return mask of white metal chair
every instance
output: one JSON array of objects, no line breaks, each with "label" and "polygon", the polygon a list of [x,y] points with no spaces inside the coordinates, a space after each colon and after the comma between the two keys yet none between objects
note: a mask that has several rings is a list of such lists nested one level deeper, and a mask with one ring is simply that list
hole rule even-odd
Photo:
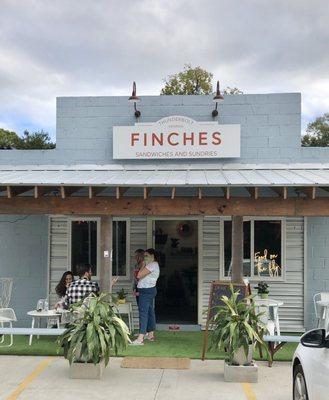
[{"label": "white metal chair", "polygon": [[11,299],[13,283],[13,278],[0,278],[0,308],[4,308],[8,307]]},{"label": "white metal chair", "polygon": [[317,327],[319,327],[321,321],[324,321],[326,317],[327,309],[326,307],[323,307],[318,304],[318,301],[325,301],[329,302],[329,292],[321,292],[314,294],[313,299],[315,314],[317,321]]},{"label": "white metal chair", "polygon": [[[1,308],[0,311],[0,325],[2,328],[6,324],[8,324],[11,329],[12,327],[12,323],[17,321],[16,315],[13,309],[11,308]],[[10,337],[10,344],[8,345],[4,345],[5,335],[2,335],[1,339],[0,340],[1,345],[0,347],[11,347],[13,344],[13,334],[11,334]]]}]

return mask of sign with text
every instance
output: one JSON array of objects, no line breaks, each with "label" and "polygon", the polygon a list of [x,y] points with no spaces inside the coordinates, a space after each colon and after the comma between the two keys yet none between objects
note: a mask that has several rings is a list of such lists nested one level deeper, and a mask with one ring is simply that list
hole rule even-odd
[{"label": "sign with text", "polygon": [[154,123],[137,123],[133,126],[113,126],[113,159],[170,159],[219,158],[240,157],[240,125],[236,124],[219,124],[216,122],[198,122],[190,118],[182,116],[170,116],[162,119]]}]

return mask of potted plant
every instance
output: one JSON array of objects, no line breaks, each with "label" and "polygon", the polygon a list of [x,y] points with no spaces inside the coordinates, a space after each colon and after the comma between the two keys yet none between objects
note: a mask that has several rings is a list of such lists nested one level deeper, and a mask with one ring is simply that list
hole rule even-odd
[{"label": "potted plant", "polygon": [[74,311],[79,315],[75,321],[68,324],[66,331],[57,339],[58,346],[62,347],[64,351],[64,357],[70,362],[70,378],[87,379],[100,379],[104,368],[108,364],[111,350],[117,354],[119,349],[124,349],[130,341],[129,336],[129,329],[115,311],[116,306],[112,303],[107,294],[104,293],[97,296],[93,294],[86,299],[89,301],[81,303],[74,307]]},{"label": "potted plant", "polygon": [[251,300],[251,296],[243,299],[239,298],[239,292],[234,290],[231,284],[230,289],[231,293],[230,297],[224,296],[220,297],[224,305],[215,308],[215,313],[213,319],[213,328],[210,349],[215,350],[224,350],[227,356],[224,366],[224,377],[226,381],[247,382],[257,382],[258,376],[258,370],[257,366],[252,359],[253,351],[255,344],[263,348],[267,354],[268,350],[259,333],[266,331],[266,327],[261,321],[261,314],[256,313],[254,304]]},{"label": "potted plant", "polygon": [[262,281],[258,283],[258,285],[254,288],[257,289],[258,295],[261,299],[268,299],[269,291],[269,286],[266,282]]},{"label": "potted plant", "polygon": [[125,304],[126,300],[127,293],[125,292],[123,288],[118,292],[117,293],[118,297],[117,299],[117,303],[120,304]]}]

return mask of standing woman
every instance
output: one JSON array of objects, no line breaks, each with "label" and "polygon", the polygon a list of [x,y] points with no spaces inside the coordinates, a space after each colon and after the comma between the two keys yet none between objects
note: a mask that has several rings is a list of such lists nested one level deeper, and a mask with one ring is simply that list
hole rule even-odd
[{"label": "standing woman", "polygon": [[154,307],[155,298],[157,293],[156,287],[156,283],[160,273],[159,266],[154,249],[146,249],[144,255],[145,264],[142,266],[137,275],[138,282],[137,287],[139,294],[138,306],[139,310],[139,318],[140,330],[137,339],[132,343],[135,345],[144,345],[144,337],[151,341],[155,341],[154,334],[156,326],[156,321]]},{"label": "standing woman", "polygon": [[137,305],[138,305],[139,295],[138,286],[137,288],[138,283],[138,279],[137,277],[140,270],[145,266],[144,257],[144,250],[142,249],[137,249],[134,254],[135,254],[135,260],[136,262],[135,267],[133,273],[134,282],[133,287],[133,295],[135,296]]}]

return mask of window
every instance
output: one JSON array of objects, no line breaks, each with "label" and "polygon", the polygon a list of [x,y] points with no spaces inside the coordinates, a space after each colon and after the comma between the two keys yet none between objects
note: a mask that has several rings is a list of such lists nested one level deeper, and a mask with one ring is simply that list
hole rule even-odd
[{"label": "window", "polygon": [[112,272],[113,276],[128,276],[129,272],[129,267],[128,269],[129,261],[128,241],[127,228],[127,220],[119,220],[117,221],[113,221],[113,241],[112,268]]},{"label": "window", "polygon": [[256,220],[254,223],[254,252],[255,256],[254,265],[254,275],[260,277],[278,277],[282,275],[281,266],[281,221],[275,220]]},{"label": "window", "polygon": [[[282,220],[260,220],[251,218],[250,220],[246,220],[243,225],[244,243],[243,276],[259,279],[268,278],[280,278],[282,275],[282,263],[283,259],[282,250]],[[222,243],[223,247],[224,275],[226,277],[231,276],[231,271],[232,263],[231,259],[232,231],[232,220],[224,220],[223,239]]]},{"label": "window", "polygon": [[76,266],[79,264],[91,264],[92,268],[92,273],[95,277],[97,274],[97,221],[91,220],[72,220],[71,223],[71,269],[75,276],[77,273]]}]

